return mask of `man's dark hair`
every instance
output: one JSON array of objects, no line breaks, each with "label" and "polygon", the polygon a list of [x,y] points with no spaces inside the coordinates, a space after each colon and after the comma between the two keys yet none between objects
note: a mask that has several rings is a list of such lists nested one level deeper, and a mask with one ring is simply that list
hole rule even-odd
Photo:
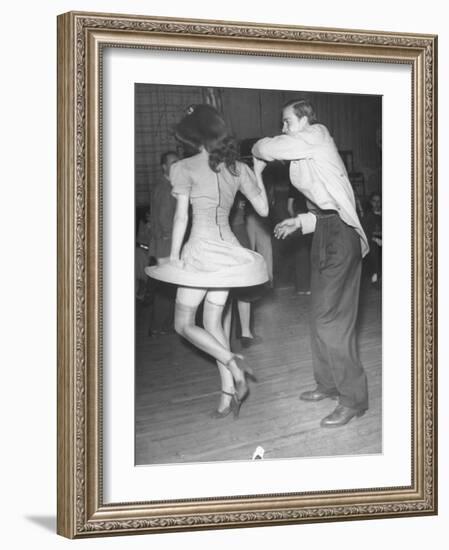
[{"label": "man's dark hair", "polygon": [[316,117],[314,109],[312,105],[308,100],[302,99],[292,100],[287,102],[283,107],[283,109],[288,107],[292,107],[296,115],[299,119],[306,115],[309,123],[312,124],[316,122]]}]

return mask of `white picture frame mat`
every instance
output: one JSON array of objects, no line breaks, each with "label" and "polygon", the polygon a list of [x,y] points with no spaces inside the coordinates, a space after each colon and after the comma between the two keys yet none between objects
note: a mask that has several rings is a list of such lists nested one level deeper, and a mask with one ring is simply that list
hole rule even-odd
[{"label": "white picture frame mat", "polygon": [[[106,503],[317,491],[402,486],[411,484],[411,135],[411,69],[408,65],[355,62],[347,62],[111,48],[104,50],[103,84],[104,96],[103,140],[104,146],[104,369],[103,496]],[[149,83],[368,94],[382,94],[383,130],[383,362],[383,453],[376,455],[166,465],[134,466],[134,259],[135,224],[134,215],[134,87],[136,83]]]}]

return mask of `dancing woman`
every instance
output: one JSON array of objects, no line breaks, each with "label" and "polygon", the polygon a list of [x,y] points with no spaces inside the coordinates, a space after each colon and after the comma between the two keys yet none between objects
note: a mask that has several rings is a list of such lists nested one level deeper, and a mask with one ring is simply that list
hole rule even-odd
[{"label": "dancing woman", "polygon": [[[246,377],[254,375],[241,355],[232,353],[223,326],[223,312],[230,288],[258,285],[268,281],[267,269],[262,256],[241,246],[229,227],[228,217],[237,191],[241,191],[261,216],[268,216],[268,203],[261,175],[265,163],[255,160],[254,174],[247,165],[238,161],[236,143],[229,134],[224,121],[215,109],[208,105],[198,105],[189,108],[188,113],[176,127],[176,137],[184,145],[197,151],[195,155],[177,162],[172,166],[170,174],[173,194],[177,200],[173,229],[170,258],[156,266],[145,269],[148,275],[157,279],[178,285],[175,312],[175,331],[198,348],[216,359],[222,382],[221,398],[215,416],[219,418],[227,416],[231,411],[238,418],[241,405],[250,393]],[[182,247],[188,221],[189,202],[192,206],[192,226],[188,242]],[[196,310],[204,299],[203,328],[195,324]]]}]

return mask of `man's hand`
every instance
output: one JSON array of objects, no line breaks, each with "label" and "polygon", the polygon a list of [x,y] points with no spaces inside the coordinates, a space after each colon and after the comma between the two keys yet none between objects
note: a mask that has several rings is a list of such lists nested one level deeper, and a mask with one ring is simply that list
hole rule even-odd
[{"label": "man's hand", "polygon": [[289,235],[296,231],[299,228],[297,222],[297,218],[287,218],[281,222],[276,225],[274,229],[274,234],[277,239],[285,239]]}]

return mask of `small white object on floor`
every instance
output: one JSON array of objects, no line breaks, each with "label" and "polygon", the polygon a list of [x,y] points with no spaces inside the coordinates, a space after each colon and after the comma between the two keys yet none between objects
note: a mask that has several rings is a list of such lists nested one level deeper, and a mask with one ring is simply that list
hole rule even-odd
[{"label": "small white object on floor", "polygon": [[254,452],[252,458],[252,460],[256,460],[261,459],[261,461],[264,457],[264,451],[263,447],[259,446],[258,446]]}]

